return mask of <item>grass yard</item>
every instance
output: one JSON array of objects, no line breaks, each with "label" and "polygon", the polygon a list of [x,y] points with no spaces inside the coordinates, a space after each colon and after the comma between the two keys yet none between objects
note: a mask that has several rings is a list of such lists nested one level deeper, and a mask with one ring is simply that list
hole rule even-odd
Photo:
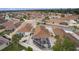
[{"label": "grass yard", "polygon": [[10,45],[1,51],[17,51],[26,50],[27,52],[27,48],[24,47],[19,44],[18,45],[16,44],[12,44]]},{"label": "grass yard", "polygon": [[0,32],[1,37],[2,36],[4,36],[6,34],[10,35],[9,34],[13,31],[6,30],[2,32]]},{"label": "grass yard", "polygon": [[2,50],[3,51],[22,51],[23,50],[27,51],[31,51],[34,50],[30,47],[27,48],[20,45],[19,42],[19,41],[22,37],[19,35],[14,35],[12,39],[12,41],[9,46]]}]

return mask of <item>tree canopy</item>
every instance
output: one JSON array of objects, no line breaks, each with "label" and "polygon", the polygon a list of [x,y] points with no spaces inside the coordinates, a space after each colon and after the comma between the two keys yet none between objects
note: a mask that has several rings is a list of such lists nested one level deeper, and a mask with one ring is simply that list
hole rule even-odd
[{"label": "tree canopy", "polygon": [[65,38],[61,39],[57,39],[54,46],[51,48],[55,51],[75,51],[76,49],[75,43],[68,39],[68,38]]},{"label": "tree canopy", "polygon": [[79,8],[69,8],[65,9],[59,8],[61,9],[51,9],[43,10],[39,10],[37,11],[48,13],[48,12],[61,13],[68,13],[75,14],[79,14]]}]

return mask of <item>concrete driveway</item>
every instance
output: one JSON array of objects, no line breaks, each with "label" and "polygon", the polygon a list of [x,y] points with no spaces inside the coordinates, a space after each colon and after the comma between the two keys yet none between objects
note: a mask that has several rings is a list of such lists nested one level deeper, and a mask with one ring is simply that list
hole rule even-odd
[{"label": "concrete driveway", "polygon": [[[27,36],[29,37],[25,37],[20,40],[19,43],[20,44],[25,47],[29,47],[28,46],[32,47],[34,51],[43,51],[35,45],[34,45],[32,40],[31,37]],[[24,41],[26,42],[23,42]]]}]

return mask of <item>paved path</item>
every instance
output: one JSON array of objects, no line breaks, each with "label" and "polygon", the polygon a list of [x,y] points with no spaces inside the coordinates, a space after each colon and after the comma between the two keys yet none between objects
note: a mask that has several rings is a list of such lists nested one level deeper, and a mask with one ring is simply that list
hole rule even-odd
[{"label": "paved path", "polygon": [[5,29],[1,29],[0,32],[6,31],[5,30]]},{"label": "paved path", "polygon": [[[33,48],[34,51],[43,51],[39,48],[34,44],[33,45],[33,41],[29,35],[28,37],[26,37],[21,40],[20,41],[20,42],[19,42],[22,46],[27,47],[29,46]],[[26,42],[22,42],[24,40],[28,40]]]}]

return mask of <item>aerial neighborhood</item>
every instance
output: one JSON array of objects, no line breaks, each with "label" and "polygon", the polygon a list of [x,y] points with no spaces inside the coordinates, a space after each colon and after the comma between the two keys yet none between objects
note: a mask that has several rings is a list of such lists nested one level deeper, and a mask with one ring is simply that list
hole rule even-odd
[{"label": "aerial neighborhood", "polygon": [[61,11],[59,8],[57,12],[57,9],[55,10],[52,9],[51,11],[49,10],[34,10],[26,11],[28,10],[22,11],[10,11],[0,12],[0,51],[78,51],[79,49],[79,10],[78,8],[78,12],[73,12],[73,9],[67,10],[69,11],[62,9]]}]

